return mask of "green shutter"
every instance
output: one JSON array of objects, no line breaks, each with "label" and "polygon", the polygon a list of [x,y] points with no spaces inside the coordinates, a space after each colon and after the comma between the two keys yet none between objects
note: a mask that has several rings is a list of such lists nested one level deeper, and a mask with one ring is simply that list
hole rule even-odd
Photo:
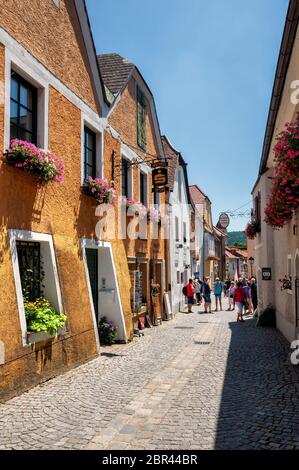
[{"label": "green shutter", "polygon": [[138,86],[137,87],[137,143],[144,151],[146,148],[146,102],[144,94],[142,92]]}]

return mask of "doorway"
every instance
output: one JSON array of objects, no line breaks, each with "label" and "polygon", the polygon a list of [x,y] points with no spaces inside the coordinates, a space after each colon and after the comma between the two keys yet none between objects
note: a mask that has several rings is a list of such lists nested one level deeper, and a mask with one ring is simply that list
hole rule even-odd
[{"label": "doorway", "polygon": [[91,290],[92,296],[95,315],[96,317],[96,323],[98,326],[99,320],[99,299],[98,292],[99,288],[98,265],[98,250],[91,248],[86,248],[86,258]]},{"label": "doorway", "polygon": [[86,274],[88,281],[90,293],[90,300],[92,306],[94,325],[96,335],[98,336],[98,328],[101,317],[105,317],[115,325],[117,333],[117,340],[123,342],[127,342],[127,335],[119,288],[111,243],[107,242],[99,242],[87,239],[82,239],[82,243]]}]

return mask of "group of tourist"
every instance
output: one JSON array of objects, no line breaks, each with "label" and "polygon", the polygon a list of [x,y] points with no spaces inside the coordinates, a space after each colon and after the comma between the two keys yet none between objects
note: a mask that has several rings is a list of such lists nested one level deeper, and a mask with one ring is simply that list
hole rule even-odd
[{"label": "group of tourist", "polygon": [[[253,314],[257,307],[257,291],[256,280],[253,276],[251,279],[239,279],[239,281],[232,281],[228,278],[223,284],[217,276],[214,286],[214,291],[216,307],[213,312],[222,311],[222,293],[228,298],[229,304],[227,311],[230,311],[236,309],[237,313],[237,321],[244,321],[243,314]],[[212,313],[211,306],[211,298],[212,290],[209,277],[205,277],[203,280],[190,278],[188,284],[184,287],[183,292],[187,298],[188,306],[188,313],[192,313],[192,307],[194,304],[201,305],[204,301],[204,313]]]}]

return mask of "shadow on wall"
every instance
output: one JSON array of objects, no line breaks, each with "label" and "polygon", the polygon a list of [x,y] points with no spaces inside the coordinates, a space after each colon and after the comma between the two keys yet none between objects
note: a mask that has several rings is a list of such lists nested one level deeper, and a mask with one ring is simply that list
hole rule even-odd
[{"label": "shadow on wall", "polygon": [[273,449],[282,445],[292,445],[291,438],[299,435],[298,411],[299,407],[299,370],[290,364],[289,355],[290,351],[289,344],[275,328],[257,328],[254,320],[248,320],[243,324],[235,322],[230,323],[231,333],[231,341],[227,359],[227,363],[217,427],[215,442],[215,449],[219,450],[230,449]]}]

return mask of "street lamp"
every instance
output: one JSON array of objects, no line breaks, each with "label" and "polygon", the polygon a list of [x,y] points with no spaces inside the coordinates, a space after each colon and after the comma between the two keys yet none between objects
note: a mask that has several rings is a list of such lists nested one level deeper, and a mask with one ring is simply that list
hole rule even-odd
[{"label": "street lamp", "polygon": [[251,278],[253,274],[253,268],[252,270],[254,262],[254,258],[251,256],[248,260],[250,264],[251,268]]}]

